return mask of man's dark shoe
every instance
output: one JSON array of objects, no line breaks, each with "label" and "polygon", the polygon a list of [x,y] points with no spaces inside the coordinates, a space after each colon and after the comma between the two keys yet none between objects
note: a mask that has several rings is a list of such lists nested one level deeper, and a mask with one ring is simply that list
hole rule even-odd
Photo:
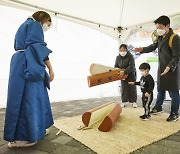
[{"label": "man's dark shoe", "polygon": [[158,110],[154,108],[155,109],[151,109],[153,110],[149,113],[154,115],[158,114],[163,113],[163,110],[162,109]]},{"label": "man's dark shoe", "polygon": [[143,120],[150,120],[148,119],[152,116],[148,115],[145,115],[145,114],[141,116],[138,116]]},{"label": "man's dark shoe", "polygon": [[178,120],[179,116],[177,115],[170,115],[166,120],[167,122],[176,121]]}]

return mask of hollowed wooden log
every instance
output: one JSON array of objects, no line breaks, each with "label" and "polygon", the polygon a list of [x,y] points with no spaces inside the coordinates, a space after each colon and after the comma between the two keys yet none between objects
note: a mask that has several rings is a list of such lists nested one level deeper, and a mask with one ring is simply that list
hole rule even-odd
[{"label": "hollowed wooden log", "polygon": [[91,87],[107,83],[112,82],[117,80],[121,80],[126,79],[128,75],[124,75],[121,77],[119,77],[118,73],[119,73],[121,69],[116,69],[118,70],[115,70],[108,72],[98,74],[92,75],[87,77],[88,82],[88,86]]},{"label": "hollowed wooden log", "polygon": [[108,113],[110,113],[115,106],[116,104],[114,102],[111,102],[107,103],[92,109],[86,112],[82,115],[82,121],[84,124],[84,125],[88,127],[89,126],[105,118]]},{"label": "hollowed wooden log", "polygon": [[111,129],[115,124],[118,119],[120,114],[122,111],[122,109],[120,105],[118,103],[113,109],[105,118],[101,124],[98,129],[103,132],[107,132],[111,130]]},{"label": "hollowed wooden log", "polygon": [[94,63],[90,65],[90,71],[91,75],[93,75],[107,72],[112,71],[120,68],[115,68],[103,65],[99,64],[96,64]]}]

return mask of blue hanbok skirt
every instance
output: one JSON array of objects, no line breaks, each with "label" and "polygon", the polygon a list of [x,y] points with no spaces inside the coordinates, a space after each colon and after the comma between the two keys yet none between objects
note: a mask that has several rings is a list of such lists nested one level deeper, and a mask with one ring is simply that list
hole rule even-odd
[{"label": "blue hanbok skirt", "polygon": [[14,141],[24,141],[35,142],[43,138],[45,134],[45,130],[53,124],[53,118],[49,100],[48,93],[43,80],[39,81],[29,81],[24,78],[23,70],[25,62],[24,52],[19,52],[14,54],[11,61],[10,70],[9,82],[8,89],[8,95],[6,113],[5,118],[4,135],[4,139],[11,142]]}]

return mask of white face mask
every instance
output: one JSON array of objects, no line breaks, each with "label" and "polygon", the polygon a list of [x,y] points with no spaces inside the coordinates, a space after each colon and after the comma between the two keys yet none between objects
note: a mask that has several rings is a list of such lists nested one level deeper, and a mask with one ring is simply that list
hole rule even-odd
[{"label": "white face mask", "polygon": [[140,74],[143,76],[147,75],[146,74],[146,72],[144,71],[140,71]]},{"label": "white face mask", "polygon": [[160,36],[164,35],[166,31],[163,29],[157,29],[157,32],[159,36]]},{"label": "white face mask", "polygon": [[127,53],[128,52],[119,52],[120,55],[124,57]]},{"label": "white face mask", "polygon": [[42,28],[44,32],[48,30],[49,28],[48,24],[44,23],[42,26]]}]

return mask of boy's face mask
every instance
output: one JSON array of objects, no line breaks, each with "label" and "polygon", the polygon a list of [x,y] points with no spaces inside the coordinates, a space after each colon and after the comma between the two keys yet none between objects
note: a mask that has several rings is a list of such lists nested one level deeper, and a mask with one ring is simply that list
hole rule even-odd
[{"label": "boy's face mask", "polygon": [[140,71],[140,73],[142,76],[146,76],[146,71]]}]

